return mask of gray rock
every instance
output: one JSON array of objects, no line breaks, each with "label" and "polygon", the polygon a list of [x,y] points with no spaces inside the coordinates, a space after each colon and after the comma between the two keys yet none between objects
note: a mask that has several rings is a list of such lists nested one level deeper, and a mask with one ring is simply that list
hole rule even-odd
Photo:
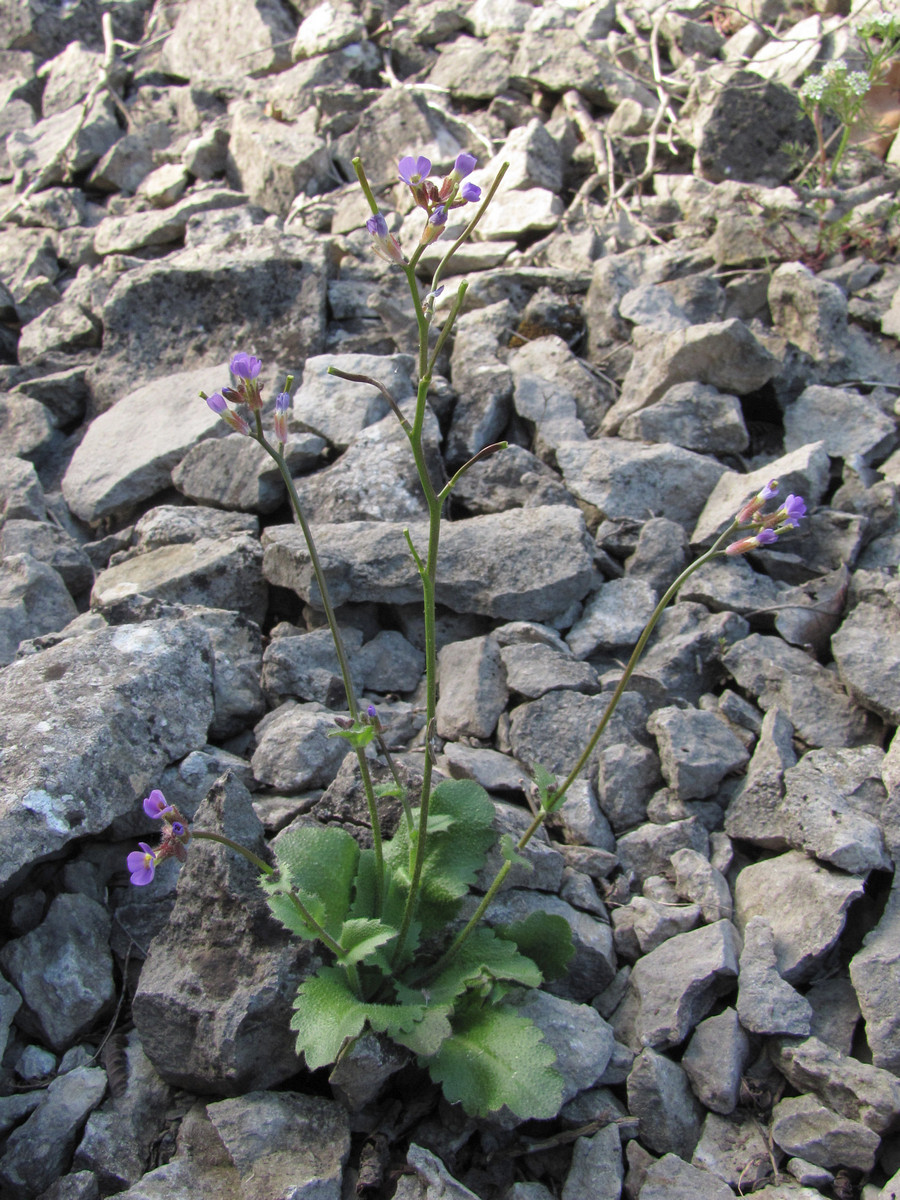
[{"label": "gray rock", "polygon": [[177,1157],[168,1163],[149,1172],[136,1184],[120,1195],[127,1200],[243,1200],[240,1177],[234,1166],[217,1163],[213,1166],[203,1165],[189,1158]]},{"label": "gray rock", "polygon": [[775,935],[774,942],[778,971],[792,985],[805,981],[825,959],[840,937],[850,904],[863,894],[863,880],[830,870],[798,851],[793,851],[744,867],[737,877],[734,889],[736,924],[741,931],[753,916],[762,916],[768,921]]},{"label": "gray rock", "polygon": [[444,645],[438,656],[439,692],[436,715],[438,736],[454,740],[464,735],[488,739],[493,733],[500,715],[505,709],[509,694],[498,645],[495,639],[489,636]]},{"label": "gray rock", "polygon": [[781,263],[772,276],[768,291],[768,300],[775,329],[812,357],[822,370],[841,364],[848,352],[847,297],[836,284],[820,278],[798,262]]},{"label": "gray rock", "polygon": [[20,641],[59,631],[79,614],[62,577],[49,565],[26,553],[5,556],[0,563],[0,665],[6,665],[14,660]]},{"label": "gray rock", "polygon": [[65,1050],[83,1034],[92,1028],[110,1006],[114,996],[112,961],[107,946],[110,929],[110,916],[100,904],[81,894],[62,894],[55,899],[41,925],[23,937],[9,941],[0,953],[0,964],[24,1000],[16,1021],[21,1028],[39,1036],[57,1050]]},{"label": "gray rock", "polygon": [[598,752],[597,794],[599,806],[615,831],[621,832],[646,821],[648,802],[662,782],[658,758],[652,750],[632,740],[603,746]]},{"label": "gray rock", "polygon": [[731,558],[716,558],[703,565],[686,582],[678,594],[682,602],[699,602],[714,612],[729,611],[749,616],[763,609],[775,608],[781,601],[783,585],[756,571],[745,557]]},{"label": "gray rock", "polygon": [[[538,621],[552,619],[586,594],[593,582],[592,557],[581,513],[564,506],[516,510],[447,524],[443,529],[437,577],[437,601],[456,611]],[[338,525],[321,525],[312,531],[320,545],[328,547],[326,570],[334,604],[339,605],[347,600],[402,604],[420,601],[421,585],[403,535],[403,524],[391,522],[349,522]],[[319,599],[301,532],[292,526],[278,526],[264,532],[264,573],[269,582],[290,588],[315,605]],[[418,522],[408,525],[413,543],[425,550],[428,531]]]},{"label": "gray rock", "polygon": [[73,596],[79,595],[92,585],[94,577],[94,571],[90,560],[85,552],[71,536],[57,525],[46,521],[17,519],[13,518],[5,521],[0,532],[0,554],[5,558],[12,555],[29,555],[34,559],[47,564],[57,572]]},{"label": "gray rock", "polygon": [[665,591],[688,563],[688,543],[683,527],[665,517],[650,519],[642,525],[635,550],[625,563],[626,578],[645,582],[659,594]]},{"label": "gray rock", "polygon": [[355,1112],[364,1107],[377,1098],[389,1078],[409,1063],[410,1053],[383,1035],[367,1031],[360,1036],[349,1046],[329,1073],[329,1084],[336,1099],[348,1109]]},{"label": "gray rock", "polygon": [[850,1055],[861,1014],[855,990],[848,976],[837,976],[814,983],[805,995],[813,1010],[811,1034],[843,1054]]},{"label": "gray rock", "polygon": [[569,689],[587,693],[599,692],[600,686],[596,671],[586,663],[581,662],[553,647],[537,643],[518,643],[503,648],[500,653],[508,688],[512,692],[530,699],[537,698],[552,689]]},{"label": "gray rock", "polygon": [[291,52],[292,59],[296,61],[341,49],[345,45],[362,40],[366,35],[365,22],[350,8],[326,1],[314,7],[300,24]]},{"label": "gray rock", "polygon": [[[560,894],[565,866],[565,860],[557,847],[550,843],[546,831],[542,829],[531,839],[521,854],[526,864],[515,863],[500,890],[519,887]],[[499,843],[500,838],[508,834],[516,844],[531,822],[531,813],[515,805],[494,800],[495,814],[493,828],[497,836],[497,841],[488,853],[475,885],[476,890],[486,891],[505,861]],[[606,913],[601,904],[599,915],[605,917]]]},{"label": "gray rock", "polygon": [[848,615],[831,639],[832,649],[840,678],[856,702],[875,713],[891,724],[900,723],[900,659],[897,648],[900,631],[900,610],[895,603],[859,603]]},{"label": "gray rock", "polygon": [[342,1175],[350,1153],[350,1131],[347,1113],[339,1102],[322,1097],[289,1092],[252,1091],[247,1094],[208,1104],[207,1113],[242,1179],[242,1193],[250,1200],[263,1200],[274,1195],[308,1196],[323,1200],[340,1200]]},{"label": "gray rock", "polygon": [[635,646],[658,602],[657,592],[651,584],[642,580],[626,578],[604,582],[585,604],[582,615],[565,636],[574,657],[583,660],[598,650],[608,650]]},{"label": "gray rock", "polygon": [[511,69],[512,77],[531,88],[538,86],[550,92],[561,93],[571,88],[578,90],[588,102],[609,111],[624,99],[633,98],[649,111],[653,109],[652,93],[630,75],[614,64],[612,57],[600,41],[594,48],[602,52],[592,52],[575,29],[562,28],[522,34]]},{"label": "gray rock", "polygon": [[749,631],[749,625],[744,619],[732,613],[710,614],[701,604],[682,602],[667,608],[659,619],[643,656],[633,677],[635,688],[643,678],[655,689],[649,693],[660,704],[664,696],[669,703],[699,703],[701,697],[719,684],[721,656],[725,649],[735,643],[743,644]]},{"label": "gray rock", "polygon": [[753,696],[764,711],[777,706],[786,714],[798,736],[812,746],[855,746],[871,741],[865,714],[851,703],[843,689],[833,676],[802,650],[786,645],[780,638],[752,634],[731,647],[724,655],[722,661],[741,688]]},{"label": "gray rock", "polygon": [[65,1172],[82,1126],[88,1115],[102,1100],[107,1084],[106,1073],[100,1068],[79,1067],[53,1080],[45,1092],[41,1102],[28,1119],[11,1133],[0,1161],[0,1180],[19,1195],[31,1197],[44,1192]]},{"label": "gray rock", "polygon": [[474,1192],[460,1184],[449,1172],[443,1163],[433,1152],[411,1143],[407,1155],[407,1164],[415,1171],[417,1189],[401,1195],[400,1200],[479,1200]]},{"label": "gray rock", "polygon": [[740,1099],[741,1077],[750,1057],[750,1042],[733,1008],[726,1008],[721,1014],[706,1018],[697,1025],[680,1062],[688,1076],[692,1089],[700,1102],[712,1111],[726,1115],[734,1111]]},{"label": "gray rock", "polygon": [[571,1162],[562,1191],[562,1200],[577,1200],[588,1195],[598,1200],[619,1200],[624,1172],[620,1137],[617,1124],[611,1123],[590,1137],[581,1137],[576,1141]]},{"label": "gray rock", "polygon": [[464,743],[449,742],[444,745],[442,762],[446,762],[446,767],[441,766],[451,777],[473,779],[489,791],[520,791],[525,786],[527,773],[524,768],[508,756],[497,751],[479,747],[471,747]]},{"label": "gray rock", "polygon": [[758,1120],[753,1115],[743,1114],[727,1118],[715,1113],[708,1113],[704,1121],[702,1132],[692,1157],[692,1164],[716,1176],[735,1189],[750,1187],[763,1183],[772,1173],[770,1152],[765,1133]]},{"label": "gray rock", "polygon": [[[0,701],[7,752],[0,773],[0,843],[7,851],[0,855],[0,886],[6,890],[36,862],[56,854],[72,840],[101,832],[117,817],[132,811],[141,792],[148,792],[165,767],[204,743],[213,714],[212,671],[207,638],[190,621],[169,619],[100,630],[64,642],[0,671]],[[23,822],[22,811],[32,814]]]},{"label": "gray rock", "polygon": [[[345,707],[346,701],[343,682],[330,630],[325,627],[306,634],[273,638],[263,654],[262,685],[272,702],[279,704],[282,698],[293,697],[307,701],[315,701],[329,707]],[[363,636],[361,631],[351,627],[341,630],[345,650],[349,656],[352,679],[358,688],[362,686],[362,673],[357,659]]]},{"label": "gray rock", "polygon": [[[429,84],[448,91],[456,99],[487,101],[504,92],[508,86],[510,58],[502,52],[499,44],[487,45],[475,38],[461,36],[439,48],[439,56],[428,76]],[[496,169],[488,177],[493,178]],[[521,175],[521,169],[515,173]]]},{"label": "gray rock", "polygon": [[722,318],[725,309],[726,293],[720,284],[710,275],[699,274],[654,284],[641,284],[626,293],[619,302],[619,314],[627,320],[644,329],[666,332]]},{"label": "gray rock", "polygon": [[647,1048],[637,1056],[627,1081],[628,1110],[640,1119],[640,1140],[647,1148],[660,1155],[676,1155],[687,1160],[692,1154],[700,1133],[702,1117],[702,1110],[691,1092],[686,1074],[678,1064],[657,1051]]},{"label": "gray rock", "polygon": [[4,442],[5,453],[36,461],[39,465],[58,437],[55,420],[49,408],[43,404],[26,396],[9,393],[0,393],[0,429]]},{"label": "gray rock", "polygon": [[170,245],[183,241],[190,218],[200,213],[237,208],[247,203],[246,193],[213,186],[199,186],[178,202],[162,209],[154,209],[105,218],[97,227],[93,240],[94,252],[100,256],[131,253],[152,247]]},{"label": "gray rock", "polygon": [[815,1036],[804,1040],[777,1039],[769,1043],[771,1060],[797,1091],[812,1091],[832,1110],[879,1133],[892,1129],[900,1112],[900,1083],[893,1073],[862,1062],[827,1045]]},{"label": "gray rock", "polygon": [[261,781],[282,792],[295,793],[314,787],[326,787],[334,778],[350,747],[344,738],[327,736],[337,728],[332,714],[317,704],[298,704],[288,701],[266,716],[255,729],[257,744],[252,760],[254,774]]},{"label": "gray rock", "polygon": [[775,615],[775,628],[784,639],[792,644],[812,648],[815,653],[824,654],[827,650],[829,637],[836,629],[844,610],[850,578],[849,571],[845,562],[834,571],[796,587],[786,589],[780,595],[779,604],[783,606]]},{"label": "gray rock", "polygon": [[696,545],[710,543],[731,523],[743,504],[774,478],[780,483],[779,498],[785,498],[789,493],[802,495],[810,511],[819,503],[827,487],[830,473],[829,458],[821,442],[801,447],[746,475],[729,472],[723,473],[709,495],[690,540]]},{"label": "gray rock", "polygon": [[559,809],[554,813],[552,824],[561,830],[563,838],[567,842],[612,853],[615,848],[615,837],[609,822],[600,808],[590,782],[582,777],[573,781]]},{"label": "gray rock", "polygon": [[[102,309],[103,346],[88,375],[93,403],[100,412],[121,399],[123,380],[130,380],[132,388],[173,374],[183,363],[185,330],[203,330],[203,349],[198,366],[212,367],[212,375],[180,396],[169,396],[169,403],[178,405],[178,418],[173,420],[176,438],[185,413],[185,399],[203,385],[208,392],[228,381],[219,364],[229,360],[236,347],[251,347],[257,357],[295,372],[302,359],[319,352],[323,345],[326,271],[322,250],[310,243],[260,226],[251,226],[176,252],[123,273],[111,289]],[[223,310],[241,314],[235,321],[222,321]]]},{"label": "gray rock", "polygon": [[664,874],[674,853],[683,848],[693,849],[705,857],[709,852],[709,840],[706,830],[694,816],[664,825],[646,823],[618,838],[616,848],[623,868],[634,872],[637,879],[641,882],[650,876]]},{"label": "gray rock", "polygon": [[772,1111],[772,1140],[790,1155],[797,1155],[815,1164],[826,1167],[842,1166],[869,1172],[874,1165],[880,1142],[878,1135],[862,1124],[837,1115],[828,1109],[814,1096],[802,1095],[781,1100]]},{"label": "gray rock", "polygon": [[674,1153],[667,1152],[658,1160],[650,1164],[645,1173],[639,1194],[641,1200],[727,1200],[733,1194],[726,1184],[706,1170],[693,1166]]},{"label": "gray rock", "polygon": [[658,902],[645,896],[636,896],[625,906],[613,909],[612,920],[616,949],[620,957],[633,961],[637,960],[641,954],[648,954],[669,939],[694,929],[700,921],[701,912],[697,904],[682,905]]},{"label": "gray rock", "polygon": [[635,1027],[638,1040],[645,1046],[664,1048],[679,1045],[710,1010],[718,997],[731,990],[738,973],[738,940],[732,923],[723,920],[696,930],[676,935],[639,959],[632,971],[628,986],[638,1004]]},{"label": "gray rock", "polygon": [[[67,169],[77,173],[92,167],[109,149],[121,134],[112,100],[102,93],[92,104],[83,123],[80,103],[38,121],[32,128],[15,130],[6,138],[6,150],[15,172],[21,172],[26,180],[40,188],[64,181]],[[65,155],[60,152],[68,146]]]},{"label": "gray rock", "polygon": [[[534,701],[527,702],[514,709],[510,716],[510,746],[515,757],[530,767],[539,762],[552,772],[557,774],[569,771],[582,752],[588,739],[605,712],[608,700],[601,696],[588,696],[570,691],[551,691]],[[633,693],[626,693],[616,710],[598,744],[594,758],[605,746],[635,741],[635,730],[642,732],[646,719],[646,708],[640,697]]]},{"label": "gray rock", "polygon": [[576,497],[594,506],[609,518],[638,515],[642,517],[665,516],[687,527],[696,521],[703,507],[703,497],[713,490],[724,469],[715,461],[672,445],[657,446],[621,441],[613,437],[599,437],[587,442],[566,442],[557,447],[556,456],[567,487]]},{"label": "gray rock", "polygon": [[[281,928],[269,911],[257,882],[258,870],[241,856],[219,844],[195,839],[180,875],[175,905],[169,920],[151,944],[133,1003],[134,1018],[145,1052],[163,1079],[176,1086],[217,1095],[272,1086],[296,1073],[299,1065],[289,1024],[291,1002],[313,952]],[[262,827],[254,814],[248,791],[228,774],[218,781],[195,816],[196,827],[229,836],[262,856],[266,854]],[[237,907],[246,914],[236,925],[232,915]]]},{"label": "gray rock", "polygon": [[785,450],[789,452],[820,440],[831,458],[856,459],[867,465],[880,461],[894,446],[897,436],[896,424],[868,397],[847,389],[813,385],[806,388],[785,410]]},{"label": "gray rock", "polygon": [[711,386],[724,393],[744,395],[761,387],[776,374],[777,362],[741,321],[733,318],[722,322],[710,322],[650,338],[636,352],[623,384],[621,395],[603,420],[603,433],[616,434],[625,418],[661,400],[672,387],[680,383],[697,382]]},{"label": "gray rock", "polygon": [[133,549],[127,554],[117,554],[111,558],[112,565],[117,565],[136,555],[162,547],[218,539],[225,540],[235,536],[245,535],[251,538],[258,537],[259,521],[250,514],[224,512],[214,508],[195,506],[161,505],[147,511],[134,525],[131,540]]},{"label": "gray rock", "polygon": [[[516,382],[523,376],[532,375],[554,384],[575,400],[575,418],[581,422],[588,436],[594,436],[599,430],[601,420],[611,402],[611,387],[586,368],[584,364],[561,338],[555,335],[546,335],[527,342],[511,356],[510,363]],[[536,420],[539,414],[526,418]]]},{"label": "gray rock", "polygon": [[654,711],[646,728],[657,740],[662,772],[668,784],[682,800],[699,799],[715,795],[723,778],[741,767],[747,762],[749,756],[743,744],[715,714],[706,711],[668,707]]},{"label": "gray rock", "polygon": [[227,363],[217,368],[194,370],[165,378],[137,389],[93,421],[77,449],[62,480],[62,491],[72,512],[88,523],[122,513],[171,485],[171,471],[198,440],[218,435],[223,422],[195,396],[199,388],[214,389],[217,377],[227,377]]},{"label": "gray rock", "polygon": [[241,0],[226,22],[212,0],[191,0],[179,10],[176,22],[163,47],[160,66],[167,73],[187,79],[196,78],[199,63],[205,76],[229,78],[234,69],[234,46],[237,37],[249,56],[243,69],[250,75],[262,75],[274,70],[281,70],[290,65],[289,48],[295,32],[294,24],[282,7],[271,0]]},{"label": "gray rock", "polygon": [[268,590],[261,574],[262,550],[257,539],[238,536],[222,541],[208,539],[163,546],[128,559],[99,573],[91,593],[91,605],[102,610],[131,596],[144,596],[183,605],[205,605],[237,612],[261,625],[268,605]]},{"label": "gray rock", "polygon": [[758,741],[752,757],[748,765],[744,782],[730,802],[726,811],[725,828],[729,836],[752,842],[768,849],[786,849],[787,845],[778,817],[784,790],[784,772],[797,764],[797,757],[793,747],[793,727],[777,704],[768,711],[763,719]]},{"label": "gray rock", "polygon": [[715,453],[737,454],[747,449],[749,438],[737,397],[720,393],[717,389],[700,383],[687,382],[670,387],[657,402],[626,417],[619,430],[619,435],[625,439],[674,444],[688,450],[706,454]]},{"label": "gray rock", "polygon": [[586,441],[586,430],[578,414],[578,402],[574,392],[570,392],[565,384],[547,378],[536,370],[532,372],[525,372],[520,365],[515,375],[515,387],[513,401],[516,413],[535,428],[533,451],[541,458],[550,460],[560,446]]},{"label": "gray rock", "polygon": [[892,889],[887,905],[879,922],[866,936],[862,949],[858,950],[850,962],[850,975],[866,1025],[867,1040],[871,1048],[873,1065],[896,1073],[900,1058],[897,1039],[897,1032],[900,1022],[892,997],[900,972],[900,898],[896,889]]},{"label": "gray rock", "polygon": [[46,517],[46,509],[43,490],[34,467],[31,463],[11,455],[0,460],[0,519],[5,523],[14,520],[40,521]]},{"label": "gray rock", "polygon": [[316,194],[328,178],[330,159],[325,142],[315,133],[313,120],[292,122],[274,121],[266,116],[260,104],[252,102],[238,102],[232,110],[227,157],[228,180],[233,187],[249,196],[251,202],[283,218],[287,217],[296,196]]},{"label": "gray rock", "polygon": [[529,993],[517,1007],[517,1011],[534,1022],[545,1040],[557,1053],[556,1068],[563,1077],[564,1104],[586,1089],[593,1087],[606,1069],[613,1052],[614,1043],[613,1032],[607,1022],[589,1004],[577,1004],[544,991],[534,990]]},{"label": "gray rock", "polygon": [[557,474],[524,448],[511,444],[506,449],[476,463],[465,473],[454,488],[453,496],[472,515],[500,512],[515,507],[531,507],[558,504],[574,505],[574,501],[562,484]]},{"label": "gray rock", "polygon": [[118,1082],[115,1096],[107,1100],[90,1115],[72,1165],[89,1170],[106,1191],[112,1187],[122,1190],[139,1180],[148,1168],[153,1145],[161,1135],[165,1124],[167,1111],[172,1101],[172,1089],[162,1081],[143,1051],[136,1033],[132,1030],[125,1053],[126,1083]]},{"label": "gray rock", "polygon": [[704,857],[696,851],[684,848],[671,855],[676,878],[675,887],[679,895],[686,900],[700,905],[704,920],[710,923],[722,919],[731,920],[733,907],[730,890],[724,876]]},{"label": "gray rock", "polygon": [[308,357],[304,364],[301,382],[295,393],[288,417],[289,432],[311,430],[324,438],[339,450],[346,450],[361,431],[388,416],[390,408],[380,391],[369,385],[344,380],[329,374],[327,369],[332,365],[347,373],[365,375],[375,379],[388,389],[397,404],[402,407],[415,396],[415,387],[412,380],[413,360],[410,355],[332,354]]},{"label": "gray rock", "polygon": [[744,946],[741,954],[737,1010],[742,1026],[752,1034],[784,1034],[801,1037],[810,1034],[812,1010],[807,1000],[779,976],[774,947],[774,933],[768,921],[762,917],[753,917],[743,926]]},{"label": "gray rock", "polygon": [[[199,504],[210,504],[229,510],[269,513],[281,506],[286,498],[286,489],[279,471],[264,448],[254,441],[243,437],[230,437],[204,440],[191,447],[172,472],[172,483],[181,493]],[[325,441],[316,435],[306,434],[292,437],[287,447],[286,456],[291,474],[301,474],[316,467],[325,448]]]}]

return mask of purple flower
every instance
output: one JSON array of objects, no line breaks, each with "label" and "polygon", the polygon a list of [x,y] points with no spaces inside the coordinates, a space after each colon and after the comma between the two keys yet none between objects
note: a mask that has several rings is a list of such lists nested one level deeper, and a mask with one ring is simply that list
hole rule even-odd
[{"label": "purple flower", "polygon": [[807,511],[804,500],[799,496],[789,493],[779,514],[783,527],[799,527],[799,520],[805,516]]},{"label": "purple flower", "polygon": [[289,393],[285,392],[281,392],[276,396],[275,405],[275,411],[279,414],[285,414],[291,405],[291,397]]},{"label": "purple flower", "polygon": [[231,372],[240,378],[247,380],[255,379],[258,376],[261,369],[261,360],[242,352],[235,354],[231,361],[230,368]]},{"label": "purple flower", "polygon": [[366,222],[366,228],[371,235],[375,244],[375,252],[388,262],[399,264],[406,263],[398,241],[388,230],[387,222],[380,211],[374,214]]},{"label": "purple flower", "polygon": [[436,227],[441,227],[445,225],[447,221],[447,212],[444,205],[439,205],[429,218],[429,223]]},{"label": "purple flower", "polygon": [[186,827],[181,821],[173,821],[171,825],[171,834],[175,837],[182,837],[186,832]]},{"label": "purple flower", "polygon": [[467,202],[473,203],[479,201],[481,196],[481,188],[471,182],[463,184],[460,190],[460,197]]},{"label": "purple flower", "polygon": [[162,792],[155,788],[143,802],[143,807],[146,814],[151,818],[156,819],[175,811],[173,806],[168,804]]},{"label": "purple flower", "polygon": [[762,528],[755,536],[752,540],[759,546],[774,544],[777,540],[777,534],[774,530],[767,528]]},{"label": "purple flower", "polygon": [[779,488],[778,480],[774,479],[768,482],[758,494],[758,499],[764,503],[778,494]]},{"label": "purple flower", "polygon": [[367,713],[369,717],[373,719],[377,717],[377,710],[374,704],[370,704],[367,709]]},{"label": "purple flower", "polygon": [[383,214],[379,211],[366,221],[366,228],[371,235],[376,238],[384,238],[388,236],[388,229],[386,220]]},{"label": "purple flower", "polygon": [[461,180],[471,173],[477,164],[477,159],[473,156],[464,152],[458,155],[455,162],[452,174],[457,180]]},{"label": "purple flower", "polygon": [[154,876],[156,861],[154,851],[145,843],[139,843],[140,850],[131,852],[127,857],[127,867],[131,874],[131,883],[137,886],[142,886],[150,883]]},{"label": "purple flower", "polygon": [[228,410],[227,402],[223,396],[219,393],[214,393],[206,397],[206,402],[212,411],[221,416]]},{"label": "purple flower", "polygon": [[763,528],[753,536],[744,537],[726,547],[724,554],[731,556],[737,556],[765,545],[771,544],[777,541],[777,535],[775,531],[769,528]]},{"label": "purple flower", "polygon": [[287,425],[286,414],[291,402],[291,395],[285,391],[277,395],[275,402],[275,413],[273,421],[273,427],[276,439],[283,444],[287,442]]},{"label": "purple flower", "polygon": [[415,159],[411,156],[406,156],[399,161],[398,167],[400,179],[408,185],[413,188],[421,184],[431,171],[431,161],[422,155]]}]

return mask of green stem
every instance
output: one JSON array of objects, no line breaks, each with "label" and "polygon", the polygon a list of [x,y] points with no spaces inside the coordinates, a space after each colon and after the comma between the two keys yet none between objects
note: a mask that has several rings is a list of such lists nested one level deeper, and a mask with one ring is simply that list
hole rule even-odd
[{"label": "green stem", "polygon": [[[703,565],[719,554],[722,544],[732,537],[737,525],[735,520],[716,540],[710,549],[682,572],[661,598],[640,637],[604,712],[584,751],[563,783],[548,799],[546,805],[536,814],[516,845],[517,851],[522,851],[547,818],[559,804],[566,792],[585,766],[611,718],[659,618],[667,605],[690,576]],[[445,952],[429,970],[422,982],[426,982],[451,961],[483,917],[513,865],[511,861],[504,861],[472,916]]]},{"label": "green stem", "polygon": [[[262,428],[261,414],[256,411],[256,439],[275,461],[287,489],[294,513],[303,533],[327,621],[335,647],[351,719],[356,723],[359,718],[359,706],[355,695],[350,668],[327,583],[311,530],[304,516],[292,477],[282,454],[267,441]],[[382,834],[376,799],[364,747],[355,747],[362,782],[371,822],[375,860],[375,892],[376,908],[380,912],[382,904],[384,871]]]}]

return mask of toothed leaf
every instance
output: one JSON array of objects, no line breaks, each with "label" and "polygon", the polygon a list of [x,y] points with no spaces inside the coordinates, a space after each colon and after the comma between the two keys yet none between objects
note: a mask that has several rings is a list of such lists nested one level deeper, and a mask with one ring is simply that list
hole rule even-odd
[{"label": "toothed leaf", "polygon": [[536,910],[523,920],[507,925],[495,927],[496,935],[515,943],[521,953],[536,963],[544,979],[554,979],[563,975],[574,953],[571,928],[563,916]]},{"label": "toothed leaf", "polygon": [[[351,835],[336,827],[308,826],[286,833],[275,842],[275,853],[280,875],[275,879],[264,879],[263,886],[271,898],[293,888],[329,934],[337,938],[348,912],[359,859],[359,847]],[[283,921],[288,910],[283,903],[272,905],[273,913]]]},{"label": "toothed leaf", "polygon": [[356,964],[372,956],[377,949],[396,936],[398,930],[372,918],[347,920],[343,926],[339,942],[345,953],[341,961],[350,965]]}]

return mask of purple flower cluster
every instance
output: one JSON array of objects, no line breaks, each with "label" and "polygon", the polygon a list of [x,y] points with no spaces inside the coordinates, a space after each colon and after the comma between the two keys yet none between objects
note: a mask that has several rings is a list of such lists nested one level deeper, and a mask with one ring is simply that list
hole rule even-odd
[{"label": "purple flower cluster", "polygon": [[[475,169],[477,159],[464,151],[458,155],[452,169],[438,184],[429,178],[432,167],[431,161],[423,155],[402,157],[398,164],[399,179],[410,188],[416,205],[424,209],[427,215],[427,221],[419,244],[427,244],[439,237],[445,226],[451,209],[479,201],[481,197],[481,188],[470,182],[462,182]],[[387,261],[402,265],[406,262],[397,239],[390,233],[384,215],[379,211],[367,220],[366,227],[375,244],[375,252]]]},{"label": "purple flower cluster", "polygon": [[[260,412],[263,406],[258,379],[262,365],[261,360],[244,352],[236,352],[230,363],[231,374],[238,380],[236,388],[228,386],[208,396],[201,392],[201,396],[212,410],[234,430],[248,436],[253,432],[250,422],[230,405],[244,404],[254,413]],[[274,431],[276,439],[283,447],[287,440],[287,428],[286,415],[291,403],[289,392],[282,392],[275,398]]]},{"label": "purple flower cluster", "polygon": [[156,867],[167,858],[174,856],[183,862],[186,858],[186,843],[191,839],[187,821],[175,806],[169,804],[160,790],[154,788],[143,802],[143,809],[148,817],[163,820],[162,842],[156,850],[143,842],[139,842],[140,849],[129,853],[126,861],[131,877],[131,883],[137,886],[147,885],[153,880]]},{"label": "purple flower cluster", "polygon": [[799,522],[807,513],[806,504],[799,495],[789,494],[781,506],[769,514],[763,511],[764,505],[779,493],[778,480],[770,480],[762,489],[742,506],[735,519],[737,525],[751,529],[752,533],[730,544],[725,550],[726,555],[736,556],[761,547],[774,544],[780,535],[791,529],[799,528]]}]

